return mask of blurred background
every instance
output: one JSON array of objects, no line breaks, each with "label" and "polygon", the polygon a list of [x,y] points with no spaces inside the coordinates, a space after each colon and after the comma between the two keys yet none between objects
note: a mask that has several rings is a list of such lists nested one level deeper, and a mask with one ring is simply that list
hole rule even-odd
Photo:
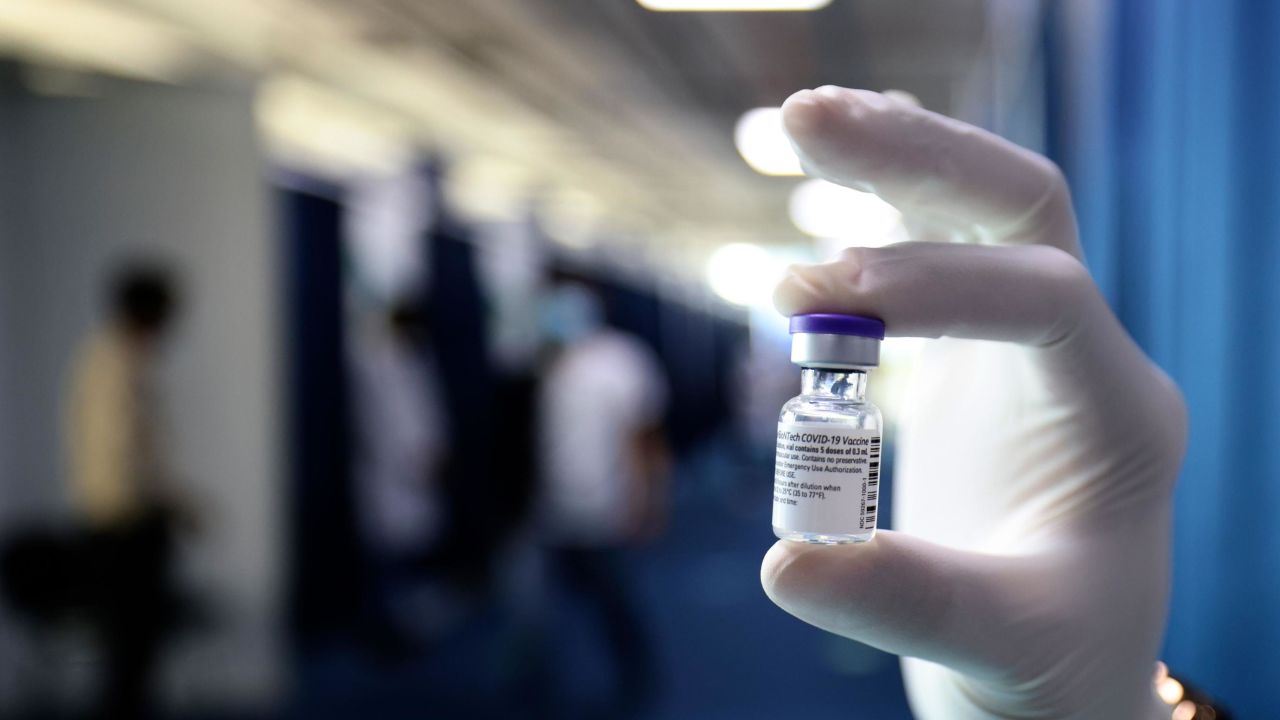
[{"label": "blurred background", "polygon": [[[799,390],[783,322],[769,307],[770,288],[790,262],[827,260],[843,247],[905,240],[899,213],[873,196],[803,178],[780,129],[777,108],[792,91],[827,84],[909,92],[926,107],[990,129],[1058,160],[1073,185],[1089,267],[1123,323],[1185,390],[1192,410],[1191,449],[1178,493],[1174,589],[1165,658],[1177,676],[1246,718],[1274,716],[1280,664],[1280,549],[1271,520],[1280,509],[1280,161],[1280,6],[1270,2],[757,0],[0,0],[0,714],[6,717],[909,718],[895,658],[805,626],[771,605],[758,586],[758,562],[769,545],[773,429],[779,405]],[[920,341],[890,340],[871,387],[891,426]]]}]

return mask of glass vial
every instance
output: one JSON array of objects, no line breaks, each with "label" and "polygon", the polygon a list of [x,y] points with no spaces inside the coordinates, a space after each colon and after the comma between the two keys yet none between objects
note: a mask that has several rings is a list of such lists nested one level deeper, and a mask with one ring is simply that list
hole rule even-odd
[{"label": "glass vial", "polygon": [[792,362],[801,366],[802,393],[785,404],[780,413],[777,435],[773,515],[773,530],[780,539],[823,544],[866,542],[874,536],[879,500],[879,480],[883,421],[879,409],[865,400],[868,372],[879,364],[879,348],[884,336],[884,323],[876,318],[831,314],[810,314],[791,317]]}]

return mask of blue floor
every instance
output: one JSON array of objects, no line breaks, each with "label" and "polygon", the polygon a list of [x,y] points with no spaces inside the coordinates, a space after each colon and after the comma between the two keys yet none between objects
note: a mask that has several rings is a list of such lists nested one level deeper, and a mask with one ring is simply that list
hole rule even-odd
[{"label": "blue floor", "polygon": [[770,521],[771,456],[762,462],[732,462],[728,449],[710,452],[683,469],[685,485],[677,495],[669,534],[639,562],[643,593],[666,672],[657,718],[673,720],[689,718],[803,718],[814,720],[829,718],[910,719],[896,658],[857,643],[815,629],[782,612],[764,595],[759,583],[759,560],[774,541]]},{"label": "blue floor", "polygon": [[[771,466],[768,458],[753,462],[738,460],[726,445],[682,462],[673,484],[673,504],[668,531],[655,543],[628,553],[624,566],[660,671],[652,710],[640,716],[656,720],[802,718],[809,720],[864,718],[891,720],[910,718],[896,658],[810,627],[779,610],[765,597],[758,580],[760,558],[773,542],[769,519]],[[601,717],[592,704],[609,691],[611,671],[590,612],[569,599],[557,608],[544,644],[533,643],[510,608],[484,610],[430,652],[392,665],[344,647],[301,657],[291,717],[428,717],[432,718]],[[558,688],[556,710],[537,714],[529,703],[529,686],[548,683]],[[553,658],[541,671],[530,672],[530,657]]]}]

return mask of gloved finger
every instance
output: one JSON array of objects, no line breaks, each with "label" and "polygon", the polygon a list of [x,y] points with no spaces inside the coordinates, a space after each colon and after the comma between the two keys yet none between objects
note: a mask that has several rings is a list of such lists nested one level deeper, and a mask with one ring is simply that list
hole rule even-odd
[{"label": "gloved finger", "polygon": [[1017,564],[1024,560],[959,551],[894,531],[878,531],[874,542],[831,547],[779,540],[762,560],[761,577],[765,592],[779,607],[809,624],[895,654],[927,659],[978,677],[1008,668],[1010,637],[992,631],[1001,627],[1012,633],[1010,618],[1016,616],[1002,590],[1016,585]]},{"label": "gloved finger", "polygon": [[1069,194],[1061,173],[1050,161],[984,130],[871,91],[826,86],[793,94],[782,107],[784,125],[806,171],[835,183],[875,193],[908,215],[920,214],[954,226],[975,229],[986,238],[1000,243],[1049,243],[1080,258]]},{"label": "gloved finger", "polygon": [[882,93],[884,96],[892,100],[910,105],[920,109],[923,106],[918,97],[914,94],[908,91],[897,89],[885,89]]},{"label": "gloved finger", "polygon": [[946,243],[956,242],[977,243],[979,239],[970,231],[962,228],[957,228],[943,224],[932,222],[927,218],[916,215],[903,216],[903,224],[908,238],[912,241]]},{"label": "gloved finger", "polygon": [[1008,341],[1045,346],[1067,337],[1078,327],[1085,313],[1106,310],[1082,264],[1062,251],[1046,246],[997,247],[982,245],[911,242],[876,248],[849,248],[833,263],[793,266],[775,290],[774,303],[783,315],[817,312],[833,312],[874,316],[884,319],[888,333],[897,336],[970,338]]},{"label": "gloved finger", "polygon": [[[1163,423],[1152,418],[1170,419],[1172,429],[1181,400],[1174,386],[1152,365],[1110,311],[1082,264],[1064,252],[1044,245],[1010,246],[909,242],[878,248],[847,248],[838,260],[824,264],[792,266],[774,291],[774,304],[783,315],[828,312],[875,316],[884,320],[889,336],[958,338],[1015,342],[1040,349],[1034,356],[1050,381],[1044,387],[1064,406],[1107,408],[1097,427],[1132,433],[1139,428],[1164,434]],[[1128,399],[1117,406],[1117,398]]]}]

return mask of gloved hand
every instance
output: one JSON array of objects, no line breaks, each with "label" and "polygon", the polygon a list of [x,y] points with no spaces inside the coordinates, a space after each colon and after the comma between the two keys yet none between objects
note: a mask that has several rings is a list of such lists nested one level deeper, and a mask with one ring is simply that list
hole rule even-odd
[{"label": "gloved hand", "polygon": [[1139,349],[1113,316],[1083,266],[1069,194],[1062,176],[1052,162],[981,130],[873,92],[826,87],[793,95],[782,108],[786,128],[809,174],[878,194],[938,239],[965,237],[977,243],[911,242],[878,249],[850,248],[835,263],[793,267],[774,294],[781,313],[844,312],[882,317],[890,335],[936,338],[919,362],[908,412],[899,421],[893,492],[895,532],[882,531],[868,544],[829,546],[779,542],[765,556],[761,578],[767,594],[784,610],[819,627],[901,656],[910,705],[920,718],[1072,718],[1099,720],[1170,717],[1154,694],[1152,678],[1166,615],[1169,577],[1171,495],[1186,443],[1185,407],[1177,388]]}]

